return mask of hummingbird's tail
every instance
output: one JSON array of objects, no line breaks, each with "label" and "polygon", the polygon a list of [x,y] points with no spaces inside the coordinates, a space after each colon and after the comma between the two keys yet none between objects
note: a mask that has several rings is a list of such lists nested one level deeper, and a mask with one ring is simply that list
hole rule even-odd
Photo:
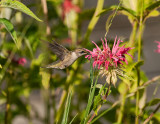
[{"label": "hummingbird's tail", "polygon": [[61,69],[61,67],[59,67],[60,61],[58,60],[50,64],[43,66],[40,67],[42,68],[52,68]]},{"label": "hummingbird's tail", "polygon": [[40,68],[49,68],[46,66],[40,66]]},{"label": "hummingbird's tail", "polygon": [[48,64],[50,65],[40,66],[40,68],[57,68],[52,64]]}]

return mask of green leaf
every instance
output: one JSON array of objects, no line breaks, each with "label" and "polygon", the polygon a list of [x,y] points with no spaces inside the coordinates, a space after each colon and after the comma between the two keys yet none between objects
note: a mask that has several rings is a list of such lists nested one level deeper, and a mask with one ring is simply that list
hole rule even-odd
[{"label": "green leaf", "polygon": [[[122,3],[123,7],[125,7],[135,11],[137,10],[137,4],[138,0],[133,0],[135,1],[129,0],[124,0]],[[146,1],[147,0],[145,0],[145,1]]]},{"label": "green leaf", "polygon": [[31,47],[31,45],[28,39],[26,37],[24,38],[25,42],[25,43],[29,50],[32,58],[33,58],[34,54],[33,56],[33,51]]},{"label": "green leaf", "polygon": [[124,94],[124,92],[127,92],[123,90],[126,89],[127,86],[126,86],[125,82],[123,83],[124,82],[120,83],[118,87],[118,92],[119,90],[120,94]]},{"label": "green leaf", "polygon": [[[136,17],[136,12],[130,9],[120,6],[118,9],[118,11],[124,11],[135,17]],[[102,10],[98,15],[99,16],[103,14],[105,14],[110,11],[116,10],[118,6],[116,5],[114,5],[110,7]]]},{"label": "green leaf", "polygon": [[104,86],[101,84],[97,84],[96,87],[100,89],[98,94],[99,95],[95,96],[93,107],[93,109],[95,112],[98,106],[99,105],[100,105],[103,100],[102,101],[101,95],[104,95],[104,91],[105,85]]},{"label": "green leaf", "polygon": [[28,15],[32,17],[38,21],[43,21],[37,17],[33,12],[22,3],[18,1],[14,0],[7,0],[5,1],[1,1],[0,3],[0,7],[12,8],[20,11],[23,12]]},{"label": "green leaf", "polygon": [[11,22],[8,20],[4,18],[0,18],[0,24],[3,24],[8,32],[9,32],[11,36],[18,48],[19,48],[19,46],[16,32],[14,29],[14,28]]},{"label": "green leaf", "polygon": [[146,10],[150,11],[154,9],[157,9],[160,5],[160,1],[158,1],[154,2],[154,3],[149,5],[149,6],[146,7]]},{"label": "green leaf", "polygon": [[0,63],[0,68],[2,68],[2,65]]},{"label": "green leaf", "polygon": [[152,106],[156,105],[156,104],[160,103],[160,99],[158,98],[151,100],[150,102],[146,103],[145,107]]},{"label": "green leaf", "polygon": [[90,20],[92,17],[95,11],[94,7],[93,9],[83,10],[79,15],[79,21],[81,22],[85,20]]},{"label": "green leaf", "polygon": [[73,124],[72,123],[77,116],[79,114],[76,114],[70,122],[69,124]]},{"label": "green leaf", "polygon": [[154,113],[153,118],[154,118],[158,121],[160,122],[160,112],[156,112],[158,113]]},{"label": "green leaf", "polygon": [[61,124],[67,124],[68,116],[70,105],[71,101],[72,91],[71,89],[71,92],[68,93],[67,99],[65,107],[65,109],[63,117]]},{"label": "green leaf", "polygon": [[139,108],[142,109],[144,108],[146,101],[146,96],[147,98],[146,93],[146,89],[142,89],[144,90],[140,90],[139,95],[140,93],[139,104]]},{"label": "green leaf", "polygon": [[133,63],[129,65],[127,65],[126,69],[123,71],[127,71],[125,72],[130,73],[133,69],[138,67],[144,64],[144,61],[140,60],[142,61],[139,61],[135,63]]},{"label": "green leaf", "polygon": [[50,74],[48,71],[49,70],[41,69],[40,71],[40,75],[42,75],[42,86],[45,88],[43,89],[48,89],[49,88]]},{"label": "green leaf", "polygon": [[88,102],[85,112],[84,116],[80,124],[86,124],[87,118],[89,114],[90,109],[93,102],[94,95],[97,83],[98,79],[98,75],[99,76],[98,74],[95,82],[92,81],[94,81],[93,68],[93,61],[91,58],[90,63],[90,78],[91,84],[90,91],[89,95]]},{"label": "green leaf", "polygon": [[152,17],[156,17],[160,15],[160,12],[158,10],[154,10],[150,12],[146,17],[147,18]]}]

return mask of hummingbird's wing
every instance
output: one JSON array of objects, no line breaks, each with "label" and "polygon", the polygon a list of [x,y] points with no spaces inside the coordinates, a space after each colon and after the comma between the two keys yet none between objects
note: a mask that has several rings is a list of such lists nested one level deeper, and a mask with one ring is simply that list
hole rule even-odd
[{"label": "hummingbird's wing", "polygon": [[52,43],[45,41],[48,45],[50,49],[51,49],[53,53],[57,55],[57,56],[61,61],[64,60],[66,54],[70,53],[70,51],[61,45],[54,41],[52,42],[54,43]]}]

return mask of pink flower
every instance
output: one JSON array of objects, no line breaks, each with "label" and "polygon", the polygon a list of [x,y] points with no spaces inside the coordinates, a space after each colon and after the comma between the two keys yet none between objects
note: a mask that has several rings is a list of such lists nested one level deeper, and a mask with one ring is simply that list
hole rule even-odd
[{"label": "pink flower", "polygon": [[17,61],[18,64],[24,66],[26,63],[27,62],[25,58],[19,58]]},{"label": "pink flower", "polygon": [[160,53],[160,41],[154,41],[159,44],[157,46],[158,49],[155,50],[155,52]]},{"label": "pink flower", "polygon": [[116,68],[120,66],[121,64],[122,66],[124,61],[127,65],[128,63],[126,59],[125,54],[127,54],[131,56],[132,58],[132,56],[127,52],[133,48],[127,47],[129,48],[125,48],[125,46],[124,44],[121,48],[119,45],[119,44],[124,41],[121,41],[119,38],[117,42],[117,38],[115,38],[114,44],[112,49],[112,51],[109,47],[107,43],[107,41],[105,38],[105,43],[102,39],[103,49],[103,50],[100,49],[95,42],[91,41],[95,44],[96,48],[93,49],[93,51],[91,51],[87,49],[86,49],[90,54],[85,56],[86,59],[87,57],[90,61],[91,56],[93,59],[93,67],[98,67],[99,70],[101,68],[99,67],[104,67],[107,71],[110,68]]},{"label": "pink flower", "polygon": [[76,5],[72,4],[72,0],[64,0],[63,4],[62,5],[63,13],[62,14],[63,18],[64,18],[66,14],[70,12],[72,10],[73,10],[78,13],[80,12],[80,8]]}]

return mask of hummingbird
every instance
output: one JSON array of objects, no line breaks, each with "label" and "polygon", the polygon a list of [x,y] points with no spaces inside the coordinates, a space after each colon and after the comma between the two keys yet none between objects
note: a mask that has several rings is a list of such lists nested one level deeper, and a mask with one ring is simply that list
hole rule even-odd
[{"label": "hummingbird", "polygon": [[59,44],[55,41],[52,42],[54,43],[52,43],[45,41],[43,42],[46,42],[48,46],[55,55],[56,53],[57,58],[59,58],[58,60],[50,64],[43,67],[41,68],[49,68],[64,69],[66,68],[75,62],[79,57],[88,53],[85,49],[86,48],[78,48],[72,51],[70,51],[61,45]]}]

